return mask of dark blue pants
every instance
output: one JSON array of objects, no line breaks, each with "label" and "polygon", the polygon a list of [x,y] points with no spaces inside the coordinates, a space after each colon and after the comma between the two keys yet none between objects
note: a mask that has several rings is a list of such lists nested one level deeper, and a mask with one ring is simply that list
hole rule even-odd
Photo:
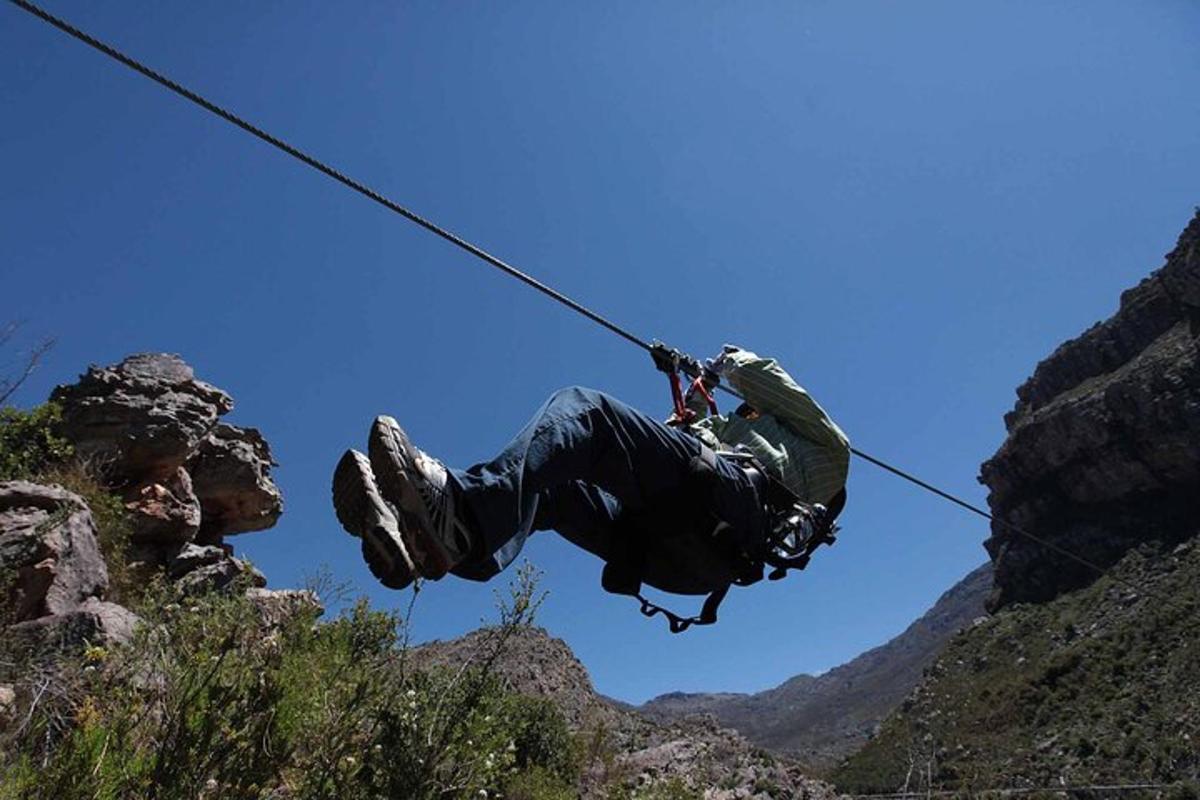
[{"label": "dark blue pants", "polygon": [[[713,517],[729,524],[733,539],[752,553],[763,535],[764,516],[753,485],[742,469],[719,458],[716,472],[699,502],[702,508],[683,507],[696,505],[695,492],[681,491],[694,483],[691,461],[700,453],[701,443],[695,437],[661,423],[604,393],[576,386],[556,392],[496,459],[464,470],[452,470],[470,525],[483,539],[481,554],[456,568],[456,576],[485,581],[512,563],[533,530],[552,530],[605,559],[625,536],[643,537],[654,561],[647,582],[670,591],[707,592],[710,584],[724,584],[732,577],[728,567],[721,573],[720,559],[705,555],[680,562],[678,553],[689,557],[706,548]],[[671,574],[673,570],[712,574]]]}]

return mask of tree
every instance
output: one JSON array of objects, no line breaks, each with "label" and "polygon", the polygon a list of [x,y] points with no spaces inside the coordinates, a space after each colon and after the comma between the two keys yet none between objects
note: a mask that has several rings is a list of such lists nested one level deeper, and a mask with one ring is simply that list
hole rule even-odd
[{"label": "tree", "polygon": [[[8,401],[32,374],[45,356],[55,346],[55,340],[47,337],[36,344],[26,353],[20,354],[16,360],[17,366],[11,375],[0,376],[0,407],[4,407]],[[0,329],[0,349],[7,347],[22,327],[22,322],[9,322]]]}]

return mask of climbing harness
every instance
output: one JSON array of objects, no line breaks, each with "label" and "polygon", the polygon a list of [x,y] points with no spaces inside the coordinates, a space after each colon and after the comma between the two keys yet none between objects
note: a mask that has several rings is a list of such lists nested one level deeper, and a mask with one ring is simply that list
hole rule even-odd
[{"label": "climbing harness", "polygon": [[[26,0],[8,0],[14,5],[237,127],[416,224],[596,323],[653,355],[653,345],[542,282],[453,233],[428,220],[303,151],[276,137],[65,21]],[[911,474],[852,446],[850,452],[888,472],[1044,547],[1101,575],[1109,572],[1093,561],[1002,519]],[[694,378],[699,379],[702,368],[695,361],[681,355],[678,368],[686,373],[694,367],[697,373]],[[718,388],[737,396],[733,390],[718,383]],[[1133,583],[1113,576],[1116,581],[1137,588]],[[707,395],[707,388],[700,385]]]},{"label": "climbing harness", "polygon": [[[816,549],[836,541],[836,518],[845,504],[846,493],[844,487],[828,506],[803,502],[748,451],[715,451],[700,441],[700,453],[689,462],[689,485],[672,506],[687,508],[701,506],[713,490],[712,483],[718,479],[717,459],[733,463],[748,476],[762,506],[762,544],[750,555],[725,542],[731,532],[727,523],[714,517],[708,518],[711,545],[724,549],[724,558],[735,570],[736,576],[709,592],[699,615],[684,617],[650,601],[640,592],[646,566],[646,537],[635,535],[616,537],[602,576],[602,586],[610,592],[632,596],[640,602],[641,613],[648,617],[663,614],[672,633],[682,633],[694,625],[714,625],[719,607],[732,585],[748,586],[761,580],[766,566],[771,566],[770,581],[784,578],[789,570],[804,570]],[[692,392],[700,393],[713,416],[720,412],[706,384],[720,385],[718,376],[703,368],[696,359],[656,341],[650,351],[655,367],[668,375],[673,407],[671,424],[686,427],[695,421],[696,413],[686,405]],[[687,396],[682,391],[681,371],[694,379]]]}]

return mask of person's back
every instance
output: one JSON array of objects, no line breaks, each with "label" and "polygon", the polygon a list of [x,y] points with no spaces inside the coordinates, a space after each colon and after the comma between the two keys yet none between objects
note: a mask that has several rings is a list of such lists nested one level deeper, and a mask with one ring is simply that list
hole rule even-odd
[{"label": "person's back", "polygon": [[[724,352],[710,363],[714,371],[747,401],[732,414],[704,418],[693,426],[694,435],[718,451],[746,448],[800,500],[811,503],[828,503],[845,487],[850,459],[849,439],[824,410],[776,361],[736,347],[726,346]],[[702,416],[707,410],[703,399],[694,395],[689,407]]]}]

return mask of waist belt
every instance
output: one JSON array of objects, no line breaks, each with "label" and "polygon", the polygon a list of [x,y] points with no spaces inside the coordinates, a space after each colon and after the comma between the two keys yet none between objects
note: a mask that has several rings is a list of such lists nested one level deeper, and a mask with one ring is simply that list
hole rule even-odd
[{"label": "waist belt", "polygon": [[[680,633],[695,625],[710,625],[716,622],[718,608],[732,585],[750,585],[762,579],[765,564],[774,567],[769,577],[774,580],[784,577],[789,569],[803,569],[817,545],[833,541],[832,519],[837,513],[829,514],[824,535],[799,541],[779,552],[779,544],[785,540],[787,526],[796,513],[798,504],[808,509],[779,481],[769,474],[751,454],[738,452],[719,454],[700,442],[700,453],[690,460],[688,478],[683,493],[685,502],[701,502],[712,493],[713,484],[720,479],[716,460],[723,457],[745,471],[756,491],[768,523],[761,552],[748,554],[740,551],[724,535],[730,526],[713,516],[713,543],[728,559],[730,568],[738,576],[708,594],[699,615],[684,617],[655,604],[641,594],[646,554],[645,540],[630,541],[630,536],[614,543],[602,575],[602,586],[610,592],[632,596],[639,600],[641,613],[648,618],[661,614],[666,618],[672,633]],[[840,511],[844,501],[844,490],[831,505]]]}]

